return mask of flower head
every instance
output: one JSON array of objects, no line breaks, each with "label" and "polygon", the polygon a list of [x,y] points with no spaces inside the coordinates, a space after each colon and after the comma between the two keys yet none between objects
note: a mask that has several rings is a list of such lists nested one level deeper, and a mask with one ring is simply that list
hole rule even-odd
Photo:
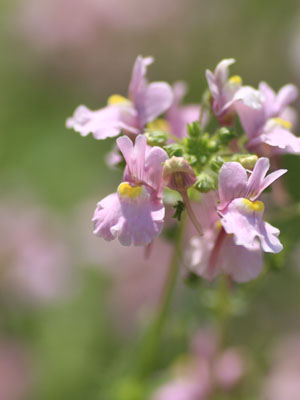
[{"label": "flower head", "polygon": [[162,171],[163,167],[162,164],[168,157],[165,151],[158,147],[148,148],[146,136],[139,135],[136,140],[134,145],[128,137],[124,136],[117,139],[117,144],[125,159],[126,163],[126,167],[124,172],[123,181],[119,186],[116,193],[111,194],[98,203],[93,219],[94,225],[94,234],[108,240],[114,240],[117,236],[121,244],[126,245],[146,245],[152,241],[160,232],[163,226],[164,214],[164,208],[161,197],[163,188]]},{"label": "flower head", "polygon": [[237,103],[245,104],[252,109],[259,109],[261,106],[261,97],[259,92],[250,86],[242,86],[242,80],[240,76],[236,75],[229,78],[228,70],[230,65],[234,63],[235,59],[223,59],[216,67],[214,73],[209,70],[206,70],[206,76],[213,101],[212,105],[214,113],[219,121],[222,125],[232,125],[235,111]]},{"label": "flower head", "polygon": [[263,263],[262,250],[257,242],[251,249],[236,244],[232,235],[227,234],[221,224],[219,216],[217,212],[217,193],[210,193],[203,196],[203,200],[197,214],[197,216],[203,228],[203,237],[195,236],[191,238],[189,247],[186,253],[185,262],[188,269],[205,278],[211,280],[223,272],[237,282],[245,282],[257,277],[261,271]]},{"label": "flower head", "polygon": [[277,95],[265,82],[261,82],[259,86],[259,90],[262,100],[262,109],[251,109],[245,104],[238,103],[236,108],[242,124],[248,138],[248,142],[247,146],[249,150],[257,152],[261,154],[273,154],[277,152],[284,153],[289,153],[300,154],[300,138],[297,138],[291,131],[294,126],[296,121],[295,114],[288,105],[295,100],[298,94],[297,88],[293,85],[289,84],[282,87]]},{"label": "flower head", "polygon": [[118,95],[114,95],[109,98],[107,106],[97,111],[91,111],[86,107],[81,105],[75,111],[73,117],[69,118],[66,123],[67,128],[72,128],[83,136],[87,136],[91,132],[95,139],[103,139],[116,136],[123,130],[124,132],[135,135],[141,132],[147,123],[153,120],[169,108],[173,100],[172,88],[166,82],[154,82],[149,84],[146,79],[146,75],[147,67],[153,62],[153,58],[149,57],[145,58],[138,56],[134,66],[131,81],[129,87],[128,98]]},{"label": "flower head", "polygon": [[263,251],[277,253],[282,250],[282,245],[278,239],[279,231],[278,229],[263,221],[264,205],[261,201],[257,200],[261,193],[273,182],[288,171],[282,169],[265,176],[270,166],[268,158],[260,158],[257,162],[249,178],[246,171],[239,163],[233,162],[225,163],[220,170],[219,179],[219,188],[220,204],[218,209],[222,224],[227,234],[233,234],[235,244],[243,246],[249,249],[256,249],[258,239]]}]

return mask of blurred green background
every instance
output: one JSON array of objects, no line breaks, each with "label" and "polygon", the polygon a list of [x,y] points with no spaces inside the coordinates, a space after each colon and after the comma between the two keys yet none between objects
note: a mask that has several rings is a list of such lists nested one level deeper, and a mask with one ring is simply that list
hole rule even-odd
[{"label": "blurred green background", "polygon": [[[237,61],[231,71],[242,76],[246,84],[256,85],[263,79],[277,90],[286,83],[300,84],[300,5],[298,0],[275,1],[257,0],[248,1],[220,0],[167,0],[147,2],[135,0],[112,1],[59,0],[2,0],[0,4],[0,47],[1,51],[0,76],[0,172],[1,202],[4,207],[16,207],[19,211],[39,208],[59,225],[59,235],[55,238],[66,243],[70,278],[66,285],[67,295],[50,302],[27,305],[2,296],[0,337],[19,343],[26,349],[32,381],[25,397],[31,400],[94,399],[107,400],[107,390],[118,380],[139,329],[123,329],[109,305],[112,278],[105,265],[111,249],[92,237],[90,221],[96,202],[113,190],[120,178],[120,171],[109,171],[104,158],[114,141],[96,141],[90,136],[86,138],[65,129],[65,121],[80,103],[94,109],[102,107],[111,94],[118,93],[125,95],[133,63],[138,54],[154,56],[156,61],[149,71],[150,80],[185,80],[190,87],[186,101],[198,103],[206,87],[205,68],[213,69],[222,58],[234,57]],[[234,319],[230,328],[229,342],[246,345],[250,352],[257,355],[259,368],[264,368],[266,360],[259,360],[261,352],[282,334],[300,331],[299,306],[300,260],[294,250],[300,235],[299,217],[281,223],[282,235],[288,247],[284,257],[277,258],[272,272],[249,287],[250,296],[248,312]],[[168,343],[161,355],[160,366],[164,367],[186,348],[186,339],[194,326],[201,325],[207,318],[200,291],[181,287],[176,297],[164,341]],[[282,164],[290,169],[285,182],[296,202],[300,199],[299,173],[300,159],[295,156],[286,156]],[[6,258],[0,254],[0,264],[5,267]],[[11,218],[18,218],[18,213],[12,212]]]}]

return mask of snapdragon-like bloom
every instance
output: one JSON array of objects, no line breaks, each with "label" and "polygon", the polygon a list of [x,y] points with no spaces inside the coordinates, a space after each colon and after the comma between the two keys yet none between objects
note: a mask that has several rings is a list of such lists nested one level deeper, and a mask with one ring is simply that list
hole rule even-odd
[{"label": "snapdragon-like bloom", "polygon": [[167,110],[171,106],[173,99],[172,89],[166,82],[158,82],[148,83],[145,76],[148,67],[153,61],[152,57],[145,58],[138,56],[134,66],[131,81],[129,87],[128,98],[118,95],[111,96],[108,100],[108,105],[100,110],[94,111],[89,110],[86,106],[81,105],[75,111],[73,117],[69,118],[66,123],[67,128],[72,128],[83,136],[87,136],[91,132],[95,139],[104,139],[108,137],[114,137],[120,134],[121,130],[129,134],[135,135],[142,132],[143,129],[148,122],[152,121]]},{"label": "snapdragon-like bloom", "polygon": [[239,245],[235,244],[233,236],[226,233],[220,222],[219,216],[217,212],[217,202],[218,198],[217,193],[210,193],[203,196],[203,200],[197,212],[197,216],[203,229],[203,236],[195,236],[191,238],[190,243],[185,256],[185,263],[188,269],[201,276],[212,281],[219,274],[224,273],[229,276],[236,282],[245,282],[257,277],[261,271],[263,263],[262,250],[257,242],[252,250]]},{"label": "snapdragon-like bloom", "polygon": [[250,86],[242,86],[242,80],[240,76],[236,75],[229,78],[229,66],[236,61],[233,59],[223,59],[216,67],[214,73],[209,70],[206,70],[206,76],[209,88],[213,99],[212,103],[213,111],[216,117],[221,125],[231,125],[233,122],[237,104],[242,103],[253,109],[261,109],[261,97],[259,92]]},{"label": "snapdragon-like bloom", "polygon": [[[173,102],[166,114],[166,119],[168,123],[170,132],[177,137],[181,139],[187,135],[187,124],[191,123],[198,120],[200,116],[201,112],[201,106],[194,104],[182,105],[182,100],[185,95],[187,91],[187,87],[185,83],[181,81],[177,81],[173,86],[173,91],[174,97]],[[202,128],[206,125],[208,121],[208,114],[206,110],[203,110],[201,121]]]},{"label": "snapdragon-like bloom", "polygon": [[293,84],[284,85],[277,94],[264,82],[260,82],[259,91],[262,98],[262,108],[257,110],[249,108],[246,104],[237,104],[237,111],[244,129],[248,138],[247,148],[251,151],[257,152],[261,154],[274,154],[275,152],[300,154],[300,138],[296,137],[291,131],[295,124],[295,114],[289,104],[297,98],[298,92],[297,88]]},{"label": "snapdragon-like bloom", "polygon": [[256,249],[258,240],[263,251],[268,252],[277,253],[282,250],[282,245],[278,238],[279,230],[271,225],[263,221],[264,205],[261,201],[257,200],[261,193],[271,184],[287,171],[283,169],[278,170],[266,176],[266,174],[270,166],[268,158],[260,158],[257,162],[249,178],[245,169],[238,162],[228,162],[223,165],[220,171],[219,178],[219,188],[220,204],[218,209],[222,225],[227,234],[233,234],[235,244],[243,246],[249,249]]},{"label": "snapdragon-like bloom", "polygon": [[94,234],[101,237],[109,241],[118,237],[121,244],[128,246],[132,244],[138,246],[147,245],[160,233],[163,225],[165,211],[162,199],[163,184],[162,175],[163,163],[168,157],[165,151],[158,147],[148,148],[146,136],[138,135],[134,144],[126,135],[117,139],[117,144],[124,157],[127,164],[123,176],[123,181],[119,186],[117,192],[109,195],[99,202],[95,211],[93,219],[94,225]]}]

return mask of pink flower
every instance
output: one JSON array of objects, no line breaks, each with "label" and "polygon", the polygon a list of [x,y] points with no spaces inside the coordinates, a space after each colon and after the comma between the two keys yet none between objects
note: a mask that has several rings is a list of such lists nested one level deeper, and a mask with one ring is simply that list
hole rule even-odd
[{"label": "pink flower", "polygon": [[243,246],[249,249],[257,249],[257,241],[259,241],[262,250],[266,252],[278,253],[282,250],[282,246],[278,238],[279,230],[271,225],[263,221],[264,205],[262,202],[257,200],[260,195],[268,186],[282,175],[288,170],[278,170],[265,177],[270,165],[268,158],[260,158],[257,162],[249,178],[246,171],[239,163],[233,162],[225,163],[220,170],[219,179],[219,188],[220,204],[218,209],[222,225],[227,234],[233,234],[235,244]]},{"label": "pink flower", "polygon": [[217,211],[217,194],[209,194],[205,195],[200,209],[197,214],[203,230],[203,236],[195,236],[191,238],[189,247],[186,253],[185,259],[185,263],[188,269],[205,278],[211,280],[223,272],[237,282],[245,282],[257,277],[261,271],[263,263],[262,252],[258,243],[251,249],[236,244],[232,235],[228,235],[220,224],[220,220]]},{"label": "pink flower", "polygon": [[252,109],[245,104],[238,103],[237,107],[237,111],[244,129],[248,137],[248,141],[247,148],[252,151],[262,154],[276,153],[275,152],[300,154],[300,138],[297,138],[291,131],[296,122],[295,113],[288,105],[295,100],[298,94],[297,88],[293,85],[284,85],[277,94],[264,82],[260,82],[259,91],[262,98],[262,108],[258,110]]},{"label": "pink flower", "polygon": [[109,241],[118,237],[121,244],[128,246],[132,244],[138,246],[147,245],[161,232],[163,225],[165,211],[163,203],[161,198],[163,189],[162,171],[163,167],[162,164],[168,157],[165,151],[158,147],[147,148],[147,140],[145,136],[139,135],[136,140],[134,145],[128,137],[124,136],[117,139],[117,144],[124,157],[127,164],[123,176],[123,181],[119,186],[117,192],[109,195],[99,202],[95,211],[93,219],[94,225],[94,234],[101,237]]},{"label": "pink flower", "polygon": [[11,341],[2,340],[0,344],[0,396],[1,400],[18,400],[27,398],[32,385],[33,369],[27,353],[20,345]]},{"label": "pink flower", "polygon": [[242,79],[237,75],[228,78],[228,67],[236,61],[233,59],[223,59],[216,67],[216,68],[213,74],[210,70],[206,70],[206,76],[213,101],[212,105],[214,113],[221,125],[232,125],[237,104],[241,103],[246,105],[251,109],[261,109],[261,97],[259,92],[250,86],[242,86]]},{"label": "pink flower", "polygon": [[299,378],[300,364],[300,340],[299,336],[292,336],[285,339],[279,346],[276,351],[272,366],[264,384],[263,393],[263,399],[270,400],[298,400],[300,397],[300,382]]},{"label": "pink flower", "polygon": [[[174,135],[181,139],[187,135],[187,124],[199,120],[201,107],[195,104],[186,105],[182,105],[181,102],[187,91],[186,83],[178,81],[173,86],[173,91],[174,97],[173,102],[166,114],[166,119],[170,126],[170,132]],[[202,118],[202,128],[206,125],[208,121],[208,113],[204,110]]]},{"label": "pink flower", "polygon": [[145,77],[147,68],[153,62],[153,58],[149,57],[145,58],[138,56],[134,66],[131,81],[129,87],[128,99],[118,95],[111,96],[108,101],[108,106],[96,111],[92,111],[82,105],[77,108],[73,116],[67,120],[66,124],[67,128],[72,128],[83,136],[87,136],[91,132],[95,139],[103,139],[116,136],[123,130],[127,133],[135,135],[141,133],[146,124],[165,112],[171,106],[173,99],[172,88],[166,82],[156,82],[148,84]]},{"label": "pink flower", "polygon": [[18,300],[36,304],[53,301],[69,292],[69,284],[72,277],[69,270],[70,256],[68,245],[60,225],[54,222],[55,218],[41,209],[35,204],[29,207],[10,201],[9,205],[5,203],[0,203],[0,264],[2,273],[0,289],[2,294],[10,300]]},{"label": "pink flower", "polygon": [[151,400],[202,400],[210,398],[214,393],[214,388],[220,388],[224,390],[229,390],[239,383],[245,373],[246,367],[244,358],[239,350],[234,348],[229,348],[222,352],[219,348],[219,339],[215,332],[209,329],[201,329],[194,337],[192,341],[191,351],[185,363],[177,367],[175,378],[164,385],[155,392]]}]

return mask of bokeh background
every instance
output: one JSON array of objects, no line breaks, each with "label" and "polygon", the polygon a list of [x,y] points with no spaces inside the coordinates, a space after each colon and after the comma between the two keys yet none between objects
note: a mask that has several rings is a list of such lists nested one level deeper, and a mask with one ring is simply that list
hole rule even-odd
[{"label": "bokeh background", "polygon": [[[190,88],[186,101],[198,103],[206,87],[205,68],[213,69],[222,58],[235,57],[238,63],[231,70],[241,75],[246,83],[255,86],[263,79],[277,90],[285,83],[293,82],[300,88],[300,5],[298,0],[273,1],[269,0],[151,0],[2,0],[0,4],[0,194],[0,400],[28,400],[108,400],[110,388],[121,381],[135,340],[147,322],[160,292],[171,248],[165,243],[160,244],[160,257],[149,262],[143,260],[142,250],[122,249],[115,243],[107,244],[92,236],[91,217],[97,201],[114,189],[121,176],[121,171],[110,171],[105,162],[105,155],[112,147],[113,141],[96,141],[92,137],[82,138],[79,134],[65,129],[65,121],[78,104],[85,104],[92,109],[102,108],[110,94],[126,94],[132,67],[137,55],[153,55],[156,61],[149,71],[150,80],[185,80]],[[240,307],[248,310],[239,314],[231,321],[227,339],[230,344],[245,347],[252,361],[246,388],[249,397],[261,392],[272,366],[272,355],[279,343],[292,335],[300,338],[300,241],[300,218],[294,216],[279,222],[287,249],[283,255],[271,260],[269,273],[247,288],[248,297]],[[186,349],[188,338],[194,330],[208,321],[209,300],[203,301],[205,292],[189,286],[179,285],[161,351],[158,369],[163,370]],[[286,156],[282,164],[290,170],[284,181],[296,203],[300,200],[299,156]]]}]

